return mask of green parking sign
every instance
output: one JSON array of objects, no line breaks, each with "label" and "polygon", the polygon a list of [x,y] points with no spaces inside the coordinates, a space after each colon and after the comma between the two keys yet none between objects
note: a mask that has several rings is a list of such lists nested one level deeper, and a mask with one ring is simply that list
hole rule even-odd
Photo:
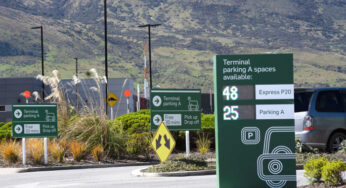
[{"label": "green parking sign", "polygon": [[163,120],[165,124],[170,131],[175,130],[201,130],[201,91],[198,89],[152,89],[150,94],[151,102],[151,130],[156,130]]},{"label": "green parking sign", "polygon": [[24,138],[29,137],[27,138],[48,137],[58,137],[57,118],[57,108],[56,104],[17,104],[12,106],[12,137],[17,138]]},{"label": "green parking sign", "polygon": [[288,187],[296,187],[296,181],[294,131],[294,96],[293,73],[293,54],[264,54],[262,55],[218,55],[214,57],[215,121],[216,148],[217,160],[217,173],[218,187],[222,188],[243,187],[241,188],[266,187],[275,188]]}]

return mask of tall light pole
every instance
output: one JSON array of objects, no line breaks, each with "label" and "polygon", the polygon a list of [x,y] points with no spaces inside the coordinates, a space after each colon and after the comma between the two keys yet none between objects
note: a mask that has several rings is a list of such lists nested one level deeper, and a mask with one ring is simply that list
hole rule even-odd
[{"label": "tall light pole", "polygon": [[[39,27],[33,27],[30,29],[40,29],[41,33],[41,64],[42,76],[44,76],[44,52],[43,37],[43,27],[41,26],[37,26]],[[42,98],[44,102],[45,94],[44,89],[45,87],[43,81],[42,82]]]},{"label": "tall light pole", "polygon": [[[76,110],[78,114],[79,109],[78,108],[79,104],[78,103],[78,80],[75,84],[76,92]],[[77,79],[79,79],[78,76],[78,58],[74,58],[75,60],[76,72],[75,72]]]},{"label": "tall light pole", "polygon": [[137,26],[139,27],[148,27],[148,31],[149,39],[148,38],[149,46],[149,65],[150,81],[150,89],[152,89],[152,78],[151,63],[152,65],[151,58],[151,27],[156,27],[162,25],[160,24],[148,24],[144,25]]},{"label": "tall light pole", "polygon": [[[105,78],[106,76],[105,91],[106,95],[105,97],[107,100],[108,90],[108,52],[107,39],[108,41],[107,36],[107,0],[104,0],[104,28],[105,32],[104,36],[105,40]],[[106,102],[106,115],[108,115],[108,102]]]}]

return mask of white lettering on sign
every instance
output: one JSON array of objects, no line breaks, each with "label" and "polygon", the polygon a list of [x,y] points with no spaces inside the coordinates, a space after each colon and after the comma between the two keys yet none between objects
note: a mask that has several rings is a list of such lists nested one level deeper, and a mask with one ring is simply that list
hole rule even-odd
[{"label": "white lettering on sign", "polygon": [[182,121],[181,114],[164,114],[164,120],[166,125],[169,126],[180,126],[182,125]]},{"label": "white lettering on sign", "polygon": [[24,134],[40,134],[40,124],[24,124]]},{"label": "white lettering on sign", "polygon": [[256,105],[256,119],[294,119],[294,105],[292,104],[275,104],[271,105]]},{"label": "white lettering on sign", "polygon": [[275,99],[294,99],[294,85],[292,84],[285,84],[279,85],[281,84],[277,84],[275,85],[257,85],[255,86],[256,94],[256,99],[260,100]]}]

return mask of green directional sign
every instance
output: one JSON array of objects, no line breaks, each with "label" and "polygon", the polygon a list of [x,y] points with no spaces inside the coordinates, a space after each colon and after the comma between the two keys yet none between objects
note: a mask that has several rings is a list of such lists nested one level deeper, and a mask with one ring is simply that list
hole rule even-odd
[{"label": "green directional sign", "polygon": [[296,187],[295,151],[294,134],[294,96],[293,73],[293,54],[264,54],[262,55],[218,55],[214,57],[215,121],[216,148],[217,160],[217,179],[219,188],[248,188],[259,187],[263,188],[268,187],[273,188],[290,187]]},{"label": "green directional sign", "polygon": [[151,130],[156,130],[163,120],[169,130],[201,130],[201,91],[197,89],[152,89],[150,97],[151,99]]},{"label": "green directional sign", "polygon": [[17,104],[12,106],[12,136],[15,138],[22,138],[29,137],[27,138],[36,137],[57,137],[58,133],[57,124],[57,108],[56,104]]}]

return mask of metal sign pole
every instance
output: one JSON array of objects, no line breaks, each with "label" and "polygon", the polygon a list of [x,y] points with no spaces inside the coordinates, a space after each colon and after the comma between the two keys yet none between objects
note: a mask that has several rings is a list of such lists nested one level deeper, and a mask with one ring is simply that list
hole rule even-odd
[{"label": "metal sign pole", "polygon": [[44,164],[47,165],[48,163],[48,159],[47,144],[47,137],[45,137],[44,140]]},{"label": "metal sign pole", "polygon": [[129,99],[127,97],[127,113],[129,113],[130,112],[129,107]]},{"label": "metal sign pole", "polygon": [[113,107],[109,108],[111,109],[111,120],[114,120],[113,113]]},{"label": "metal sign pole", "polygon": [[[26,142],[25,138],[22,138],[22,157],[23,165],[26,165]],[[28,100],[26,97],[26,104],[28,104]]]},{"label": "metal sign pole", "polygon": [[22,154],[23,152],[22,157],[23,165],[26,165],[26,143],[25,138],[22,138]]},{"label": "metal sign pole", "polygon": [[189,131],[185,131],[186,143],[186,155],[188,158],[190,151],[190,144]]},{"label": "metal sign pole", "polygon": [[138,83],[137,85],[137,111],[141,110],[140,109],[140,88]]}]

